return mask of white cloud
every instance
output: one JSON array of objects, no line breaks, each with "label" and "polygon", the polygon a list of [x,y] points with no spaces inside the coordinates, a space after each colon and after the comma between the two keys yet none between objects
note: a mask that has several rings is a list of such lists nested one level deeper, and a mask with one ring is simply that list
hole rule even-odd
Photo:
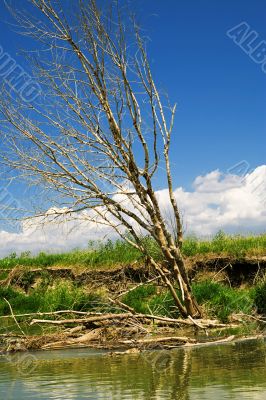
[{"label": "white cloud", "polygon": [[[183,217],[186,232],[193,232],[199,236],[212,235],[220,229],[230,232],[240,233],[247,232],[265,232],[266,220],[266,165],[257,167],[252,173],[247,174],[244,178],[231,174],[222,174],[218,169],[203,176],[198,176],[193,183],[193,191],[187,191],[180,187],[174,191]],[[27,223],[23,225],[21,233],[11,233],[4,231],[0,231],[0,256],[6,255],[13,251],[18,253],[28,250],[33,252],[42,251],[65,251],[77,247],[86,247],[89,240],[101,239],[106,235],[112,235],[112,229],[81,220],[85,214],[72,222],[62,217],[59,225],[57,220],[36,228],[31,224]],[[157,196],[162,207],[168,209],[168,193],[166,189],[157,192]]]}]

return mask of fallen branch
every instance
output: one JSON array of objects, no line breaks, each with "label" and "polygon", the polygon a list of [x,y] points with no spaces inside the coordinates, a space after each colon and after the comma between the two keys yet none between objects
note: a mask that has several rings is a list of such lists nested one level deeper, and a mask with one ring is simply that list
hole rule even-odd
[{"label": "fallen branch", "polygon": [[105,321],[107,320],[122,319],[126,319],[132,317],[134,317],[134,315],[130,313],[126,314],[124,313],[122,314],[107,314],[99,316],[97,316],[89,318],[72,319],[58,320],[47,320],[33,319],[30,324],[30,325],[39,324],[46,324],[44,323],[57,325],[76,324],[86,324]]},{"label": "fallen branch", "polygon": [[224,270],[229,266],[232,268],[232,267],[231,263],[228,263],[216,273],[215,274],[212,278],[212,282],[214,282],[214,280],[216,277],[217,276]]},{"label": "fallen branch", "polygon": [[5,297],[4,300],[8,305],[9,306],[12,317],[14,320],[19,329],[24,336],[25,334],[25,333],[20,326],[13,312],[12,307],[8,300]]},{"label": "fallen branch", "polygon": [[89,342],[93,340],[99,339],[99,338],[103,331],[103,328],[97,328],[93,330],[88,332],[77,338],[68,339],[54,342],[50,343],[48,343],[42,346],[43,349],[47,349],[58,348],[63,346],[67,346],[75,344],[84,344]]},{"label": "fallen branch", "polygon": [[[148,284],[156,280],[162,279],[161,276],[158,275],[158,276],[152,278],[146,281],[142,282],[127,290],[119,294],[118,294],[116,298],[122,297],[123,296],[131,292],[132,291],[133,291],[139,287],[144,286],[142,285]],[[169,273],[166,273],[166,275],[169,275]]]},{"label": "fallen branch", "polygon": [[143,345],[147,344],[152,344],[170,342],[178,342],[183,344],[184,343],[196,343],[196,341],[197,340],[186,337],[174,336],[170,336],[166,337],[157,337],[133,340],[124,340],[120,341],[120,343],[125,344],[143,344]]},{"label": "fallen branch", "polygon": [[[141,314],[124,313],[120,314],[104,314],[99,316],[95,316],[88,318],[82,318],[59,320],[53,320],[33,319],[29,325],[40,324],[67,325],[68,324],[83,324],[87,325],[91,324],[104,322],[105,323],[110,320],[110,321],[123,320],[127,320],[131,318],[136,320],[140,320],[144,322],[147,320],[160,321],[161,324],[169,325],[170,324],[178,325],[195,326],[195,321],[191,321],[190,319],[173,319],[165,317],[160,317],[152,315],[146,314]],[[236,324],[222,324],[215,320],[197,320],[197,326],[202,329],[211,328],[236,327]]]},{"label": "fallen branch", "polygon": [[[97,315],[104,315],[103,313],[99,312],[87,312],[68,310],[60,310],[62,311],[46,312],[39,312],[20,314],[14,314],[15,317],[26,317],[39,316],[43,316],[47,315],[48,316],[53,315],[68,314],[72,314],[88,316]],[[5,316],[0,316],[0,319],[11,318],[11,315],[3,315]]]},{"label": "fallen branch", "polygon": [[222,343],[229,342],[235,339],[235,335],[233,335],[222,339],[204,342],[188,343],[185,344],[186,347],[199,346],[209,345],[214,344],[218,344]]},{"label": "fallen branch", "polygon": [[120,308],[130,312],[133,314],[136,314],[136,311],[132,308],[116,299],[111,299],[113,298],[108,297],[108,299],[111,303],[119,306]]},{"label": "fallen branch", "polygon": [[266,324],[266,319],[259,318],[248,314],[241,313],[239,314],[234,314],[233,318],[236,319],[241,322],[244,318],[247,319],[252,319],[256,321],[261,322]]},{"label": "fallen branch", "polygon": [[205,329],[203,326],[196,321],[190,316],[187,317],[192,321],[194,325],[202,329]]}]

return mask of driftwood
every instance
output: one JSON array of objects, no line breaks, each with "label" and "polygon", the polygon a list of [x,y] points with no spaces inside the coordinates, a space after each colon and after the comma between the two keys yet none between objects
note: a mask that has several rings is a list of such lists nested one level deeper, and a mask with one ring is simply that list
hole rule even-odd
[{"label": "driftwood", "polygon": [[113,299],[109,297],[108,299],[111,303],[116,305],[120,308],[130,312],[133,314],[136,314],[136,311],[131,307],[130,307],[127,305],[123,303],[117,299]]},{"label": "driftwood", "polygon": [[146,314],[137,314],[127,313],[117,314],[111,313],[113,314],[104,314],[99,316],[95,316],[88,318],[79,318],[59,320],[33,319],[29,325],[40,324],[65,325],[72,324],[83,324],[87,325],[104,322],[105,326],[107,321],[121,321],[130,319],[144,321],[151,320],[156,321],[160,321],[160,324],[171,325],[175,325],[196,326],[201,329],[212,328],[237,327],[237,324],[222,324],[215,320],[197,320],[196,325],[194,320],[188,319],[173,319],[165,317],[160,317],[152,315]]},{"label": "driftwood", "polygon": [[258,322],[266,324],[266,317],[265,319],[257,317],[252,315],[241,313],[237,314],[234,314],[232,317],[232,319],[236,321],[243,322],[243,318],[245,321],[246,319],[251,320],[249,319],[254,320]]},{"label": "driftwood", "polygon": [[213,344],[219,344],[232,341],[234,340],[236,336],[235,335],[231,335],[231,336],[222,339],[214,340],[210,340],[206,342],[194,342],[196,343],[189,342],[191,343],[187,342],[185,345],[186,347],[210,345]]},{"label": "driftwood", "polygon": [[105,314],[98,316],[87,318],[66,319],[64,320],[49,320],[33,319],[30,324],[30,325],[39,324],[52,324],[56,325],[77,324],[84,324],[86,325],[92,323],[103,322],[103,321],[116,319],[117,320],[131,318],[135,316],[130,313],[126,314],[124,313],[122,314]]},{"label": "driftwood", "polygon": [[136,345],[137,344],[142,345],[146,345],[160,343],[173,342],[177,342],[181,344],[188,343],[196,343],[196,340],[191,338],[186,337],[174,336],[167,336],[165,337],[158,337],[148,338],[133,340],[124,340],[120,341],[120,343],[127,344],[132,344]]},{"label": "driftwood", "polygon": [[[103,315],[103,313],[99,312],[86,312],[70,310],[59,310],[61,311],[47,312],[39,312],[20,314],[16,314],[13,316],[18,317],[26,317],[39,316],[43,316],[47,315],[48,316],[64,314],[72,314],[88,316],[99,315]],[[0,319],[12,318],[12,315],[3,315],[5,316],[0,316]]]},{"label": "driftwood", "polygon": [[48,343],[42,346],[42,349],[48,349],[66,347],[73,345],[80,345],[85,344],[91,341],[99,339],[99,338],[103,331],[103,328],[97,328],[86,333],[81,336],[74,338]]}]

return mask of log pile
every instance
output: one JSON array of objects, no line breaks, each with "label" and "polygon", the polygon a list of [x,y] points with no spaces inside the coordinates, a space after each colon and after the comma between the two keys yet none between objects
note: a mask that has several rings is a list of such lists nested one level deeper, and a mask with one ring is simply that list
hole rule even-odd
[{"label": "log pile", "polygon": [[[192,328],[196,331],[200,329],[206,331],[210,329],[221,329],[238,326],[235,324],[222,324],[215,320],[211,320],[175,319],[145,314],[134,314],[130,312],[102,314],[98,313],[93,313],[77,312],[69,310],[56,311],[58,312],[12,315],[12,318],[21,319],[26,318],[29,326],[38,325],[44,327],[44,333],[46,326],[51,326],[60,330],[52,334],[45,334],[37,336],[30,336],[25,334],[19,335],[0,335],[3,348],[8,351],[17,351],[33,349],[59,349],[73,347],[89,347],[107,349],[123,349],[125,350],[133,348],[141,351],[155,349],[166,349],[186,345],[196,345],[198,342],[193,338],[193,334],[189,336],[183,336],[175,334],[181,329]],[[32,318],[37,316],[42,317],[48,316],[49,319]]]}]

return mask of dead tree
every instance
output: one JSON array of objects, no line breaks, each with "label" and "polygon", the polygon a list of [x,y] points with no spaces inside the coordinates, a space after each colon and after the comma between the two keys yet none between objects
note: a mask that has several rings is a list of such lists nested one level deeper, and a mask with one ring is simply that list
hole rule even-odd
[{"label": "dead tree", "polygon": [[[22,31],[36,40],[38,51],[30,53],[30,63],[43,93],[30,103],[19,96],[15,96],[8,86],[2,88],[1,107],[2,120],[1,131],[6,150],[2,155],[2,161],[16,172],[46,188],[47,192],[52,193],[53,204],[59,204],[58,195],[65,206],[65,212],[72,215],[87,210],[86,219],[110,226],[124,239],[143,253],[148,263],[156,269],[169,289],[182,316],[195,316],[201,314],[192,293],[181,248],[183,235],[180,214],[173,190],[169,154],[175,111],[163,98],[155,84],[147,54],[145,41],[135,20],[124,13],[115,2],[110,2],[108,11],[101,9],[95,0],[73,2],[74,11],[64,8],[64,3],[56,0],[30,0],[32,10],[31,14],[12,9]],[[177,236],[177,241],[166,221],[154,188],[154,179],[163,166],[169,197],[169,202],[174,219]],[[180,296],[158,262],[149,254],[142,239],[145,234],[151,236],[160,247],[166,267],[175,278],[180,290]]]}]

